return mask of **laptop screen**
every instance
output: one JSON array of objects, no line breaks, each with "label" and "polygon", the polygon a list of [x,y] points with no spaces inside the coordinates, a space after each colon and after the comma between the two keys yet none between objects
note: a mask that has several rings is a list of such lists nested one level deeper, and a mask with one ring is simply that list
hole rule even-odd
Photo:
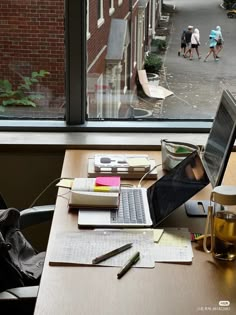
[{"label": "laptop screen", "polygon": [[217,186],[221,184],[228,161],[235,140],[236,132],[236,102],[232,95],[231,95],[229,91],[224,90],[214,119],[213,123],[202,158],[203,164],[205,168],[211,183],[213,187]]},{"label": "laptop screen", "polygon": [[198,151],[194,151],[179,164],[167,174],[162,177],[151,186],[147,190],[148,201],[149,201],[150,212],[154,227],[156,226],[169,216],[175,209],[187,201],[199,191],[209,184],[209,180],[200,158],[197,152]]}]

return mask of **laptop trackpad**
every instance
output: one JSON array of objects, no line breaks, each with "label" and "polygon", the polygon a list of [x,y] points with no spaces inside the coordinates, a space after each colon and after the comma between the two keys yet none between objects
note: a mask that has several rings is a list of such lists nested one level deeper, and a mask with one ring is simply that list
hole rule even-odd
[{"label": "laptop trackpad", "polygon": [[95,211],[91,210],[79,210],[78,215],[78,221],[79,225],[82,224],[96,225],[97,224],[109,224],[110,222],[110,211],[108,210],[104,211],[100,210]]}]

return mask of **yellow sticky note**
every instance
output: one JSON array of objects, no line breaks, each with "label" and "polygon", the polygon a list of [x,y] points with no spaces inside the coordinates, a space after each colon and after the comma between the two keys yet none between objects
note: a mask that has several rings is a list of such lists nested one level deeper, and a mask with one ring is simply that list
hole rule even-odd
[{"label": "yellow sticky note", "polygon": [[111,189],[109,186],[94,186],[94,192],[109,192]]},{"label": "yellow sticky note", "polygon": [[56,184],[56,186],[66,188],[71,188],[73,184],[74,180],[75,179],[64,179],[60,180],[60,182]]},{"label": "yellow sticky note", "polygon": [[153,229],[154,242],[158,242],[160,239],[164,231],[164,229]]},{"label": "yellow sticky note", "polygon": [[142,167],[149,166],[150,164],[149,160],[146,158],[127,158],[127,162],[129,166],[134,167]]}]

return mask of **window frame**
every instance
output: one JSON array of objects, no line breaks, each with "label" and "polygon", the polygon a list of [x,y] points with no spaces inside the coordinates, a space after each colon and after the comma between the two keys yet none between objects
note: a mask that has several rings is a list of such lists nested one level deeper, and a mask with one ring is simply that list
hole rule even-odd
[{"label": "window frame", "polygon": [[98,12],[97,23],[97,27],[100,28],[104,23],[104,4],[103,0],[98,0],[100,4],[99,9],[100,7],[100,12]]},{"label": "window frame", "polygon": [[111,0],[109,11],[109,15],[111,16],[115,11],[114,2],[114,0]]},{"label": "window frame", "polygon": [[[105,132],[131,132],[136,133],[141,132],[194,133],[207,133],[211,129],[213,119],[179,120],[151,120],[145,121],[129,120],[117,121],[113,120],[89,121],[86,120],[86,81],[87,67],[86,63],[87,23],[87,1],[83,0],[79,1],[75,0],[65,0],[65,57],[66,61],[65,66],[66,69],[65,74],[66,110],[66,116],[64,121],[50,120],[0,120],[0,130],[5,131],[62,131]],[[82,46],[86,49],[81,49]]]}]

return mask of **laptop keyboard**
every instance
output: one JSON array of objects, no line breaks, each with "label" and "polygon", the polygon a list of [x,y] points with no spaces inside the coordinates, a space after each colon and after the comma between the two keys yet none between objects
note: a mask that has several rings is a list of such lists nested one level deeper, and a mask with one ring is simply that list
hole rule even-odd
[{"label": "laptop keyboard", "polygon": [[111,211],[111,223],[146,223],[145,217],[143,200],[142,195],[142,191],[139,189],[128,189],[122,188],[121,190],[120,199],[120,203],[118,211]]}]

